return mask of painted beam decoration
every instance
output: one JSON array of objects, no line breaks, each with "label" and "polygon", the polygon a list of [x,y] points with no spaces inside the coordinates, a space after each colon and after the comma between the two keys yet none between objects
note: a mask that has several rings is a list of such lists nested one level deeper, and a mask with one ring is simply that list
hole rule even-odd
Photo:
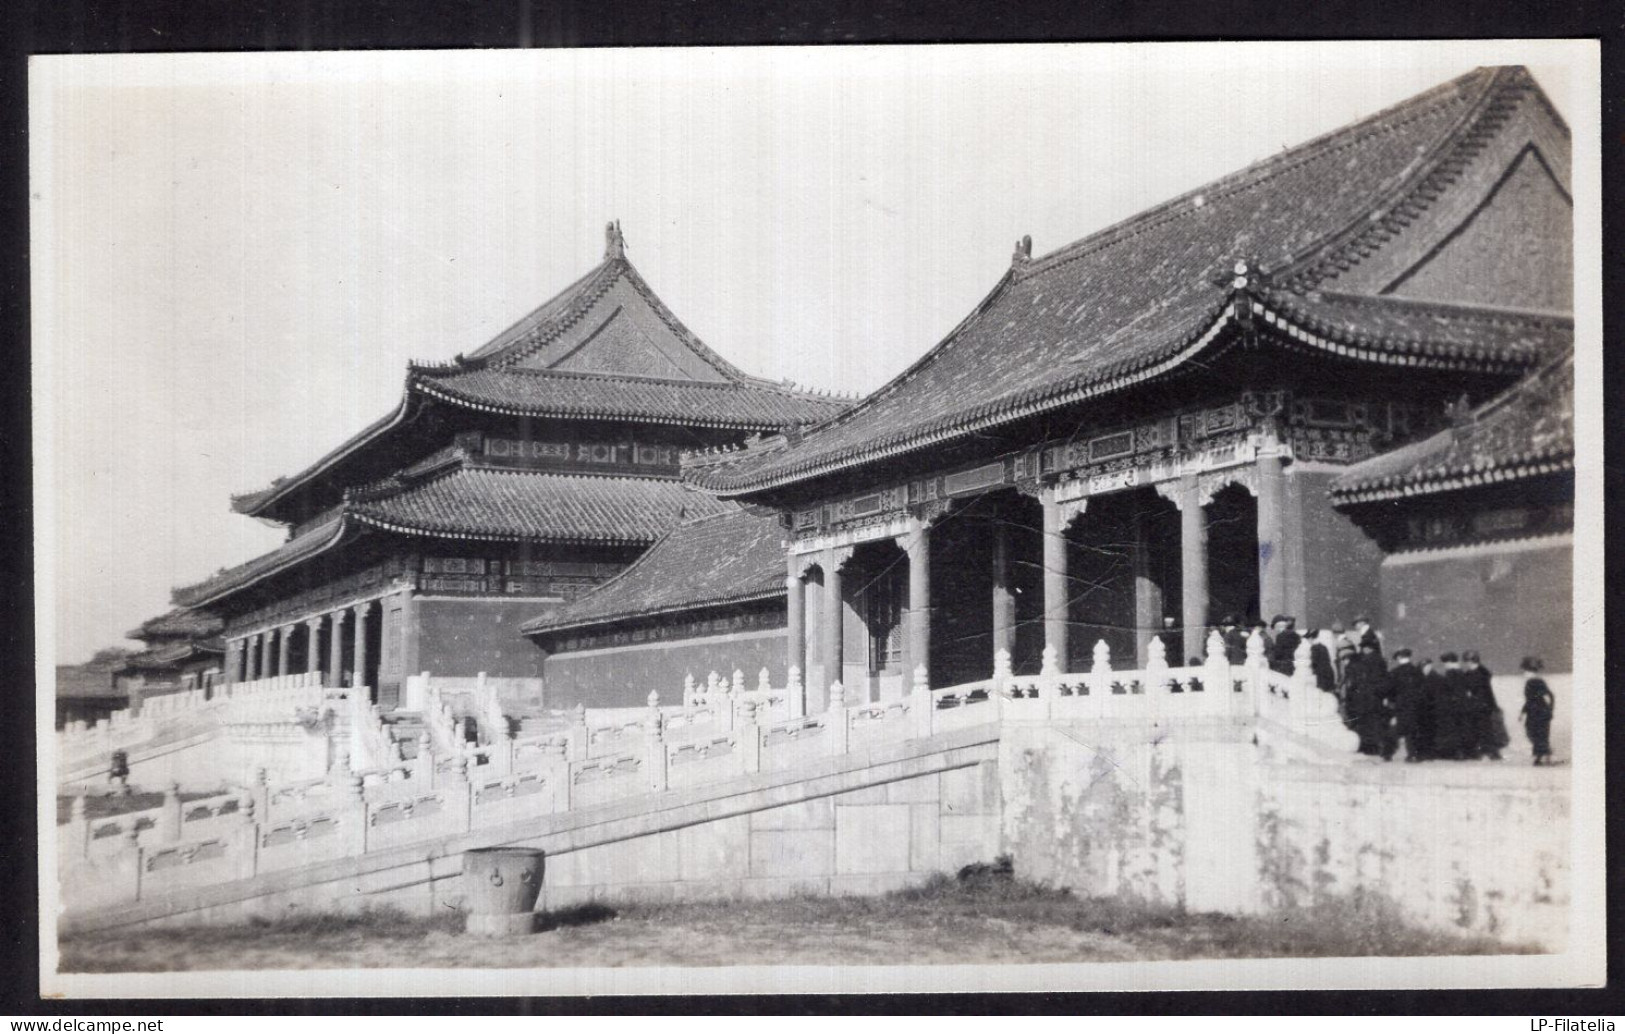
[{"label": "painted beam decoration", "polygon": [[657,472],[675,476],[680,472],[679,449],[676,445],[630,441],[612,442],[523,440],[485,437],[480,451],[483,458],[492,461],[548,469],[600,470],[608,469],[635,470],[641,473]]},{"label": "painted beam decoration", "polygon": [[418,587],[425,592],[497,594],[573,599],[620,571],[622,565],[607,563],[586,563],[427,556],[424,560]]},{"label": "painted beam decoration", "polygon": [[786,615],[782,609],[746,610],[726,615],[698,618],[633,628],[567,635],[555,641],[551,647],[554,652],[568,652],[733,634],[781,629],[786,626]]},{"label": "painted beam decoration", "polygon": [[986,462],[840,498],[792,513],[792,532],[800,542],[895,525],[911,516],[928,516],[948,500],[1008,486],[1035,486],[1039,480],[1067,482],[1066,498],[1105,493],[1170,479],[1188,471],[1236,467],[1251,462],[1264,421],[1272,419],[1297,460],[1342,464],[1353,463],[1391,445],[1438,427],[1443,415],[1411,402],[1351,401],[1295,396],[1283,391],[1243,393],[1235,402],[1170,414],[1060,442],[1049,442]]}]

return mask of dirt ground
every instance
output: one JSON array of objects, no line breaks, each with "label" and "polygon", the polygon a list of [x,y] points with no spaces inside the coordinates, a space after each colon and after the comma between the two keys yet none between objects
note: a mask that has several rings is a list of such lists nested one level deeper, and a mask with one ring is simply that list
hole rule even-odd
[{"label": "dirt ground", "polygon": [[1011,882],[972,886],[947,881],[874,899],[847,898],[662,905],[590,905],[542,916],[540,933],[478,940],[462,934],[459,914],[425,919],[387,912],[315,916],[230,926],[88,934],[63,939],[61,966],[63,972],[163,972],[180,970],[305,969],[373,967],[490,968],[769,965],[819,965],[1083,962],[1256,957],[1483,954],[1536,950],[1480,938],[1456,937],[1412,928],[1379,903],[1351,902],[1270,917],[1188,915],[1171,910],[1086,899]]}]

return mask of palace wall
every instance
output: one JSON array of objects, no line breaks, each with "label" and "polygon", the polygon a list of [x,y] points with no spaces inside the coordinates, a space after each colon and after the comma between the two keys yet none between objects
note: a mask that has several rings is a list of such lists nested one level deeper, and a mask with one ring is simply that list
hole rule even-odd
[{"label": "palace wall", "polygon": [[[1333,508],[1328,496],[1329,485],[1342,471],[1297,471],[1287,467],[1287,504],[1296,517],[1297,535],[1288,538],[1289,557],[1297,561],[1289,575],[1289,591],[1298,596],[1293,602],[1299,629],[1325,628],[1338,621],[1351,628],[1354,619],[1363,615],[1376,621],[1380,604],[1379,570],[1384,557],[1381,548],[1350,520]],[[1385,630],[1390,626],[1379,623],[1378,628]],[[1390,649],[1396,643],[1389,638]]]},{"label": "palace wall", "polygon": [[1572,540],[1565,535],[1541,539],[1514,540],[1393,553],[1381,563],[1382,628],[1389,649],[1410,646],[1421,657],[1476,648],[1492,673],[1516,674],[1523,655],[1540,655],[1551,673],[1573,670],[1573,573]]},{"label": "palace wall", "polygon": [[418,597],[413,600],[417,661],[412,670],[448,676],[472,676],[482,671],[493,677],[541,678],[546,656],[518,631],[522,623],[549,609],[546,602],[484,598]]},{"label": "palace wall", "polygon": [[590,708],[644,706],[651,690],[658,691],[663,703],[681,703],[684,677],[690,673],[701,686],[712,671],[729,678],[736,669],[744,673],[748,687],[755,687],[760,669],[767,667],[774,687],[785,685],[787,648],[785,629],[779,627],[672,641],[661,641],[554,654],[546,658],[545,698],[548,709],[570,709],[581,703]]}]

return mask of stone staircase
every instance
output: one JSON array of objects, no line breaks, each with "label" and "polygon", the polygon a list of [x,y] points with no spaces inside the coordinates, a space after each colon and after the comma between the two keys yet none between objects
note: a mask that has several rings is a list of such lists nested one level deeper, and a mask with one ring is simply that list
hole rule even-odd
[{"label": "stone staircase", "polygon": [[406,761],[415,760],[419,755],[420,739],[426,731],[425,719],[420,711],[398,711],[386,712],[382,717],[386,732],[399,747],[402,759]]}]

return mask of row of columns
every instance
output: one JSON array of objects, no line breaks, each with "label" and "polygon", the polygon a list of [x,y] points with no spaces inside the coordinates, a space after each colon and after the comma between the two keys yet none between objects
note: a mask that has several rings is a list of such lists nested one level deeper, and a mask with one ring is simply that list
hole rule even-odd
[{"label": "row of columns", "polygon": [[[353,670],[358,681],[363,680],[368,667],[367,632],[369,614],[377,601],[369,600],[352,606],[229,641],[226,671],[227,681],[236,682],[293,674],[292,645],[294,635],[301,623],[305,626],[306,648],[305,673],[324,672],[328,685],[336,685],[342,678],[344,650],[344,628],[347,622],[351,632]],[[330,626],[326,639],[326,663],[321,656],[322,627],[325,623]]]},{"label": "row of columns", "polygon": [[[1180,562],[1182,585],[1182,657],[1202,656],[1209,622],[1208,535],[1203,498],[1196,474],[1182,475],[1173,494],[1181,515]],[[1287,565],[1283,554],[1284,502],[1283,458],[1279,449],[1265,447],[1257,456],[1260,607],[1265,615],[1285,610],[1288,599]],[[1068,654],[1070,596],[1066,528],[1069,518],[1066,507],[1047,492],[1043,499],[1043,641],[1064,664]],[[930,527],[917,519],[910,530],[896,539],[908,558],[907,671],[929,665],[931,614],[929,545]],[[824,602],[818,661],[822,663],[826,685],[842,677],[844,642],[841,558],[835,548],[827,548],[817,557],[824,576]],[[1008,531],[1001,525],[996,528],[992,543],[993,565],[992,632],[993,650],[1013,651],[1015,631],[1015,598],[1010,581]],[[792,555],[788,579],[788,663],[804,673],[808,670],[806,631],[806,581],[800,569],[801,558]],[[1162,619],[1161,595],[1148,591],[1147,546],[1142,540],[1136,552],[1136,607],[1138,624],[1155,629]]]}]

